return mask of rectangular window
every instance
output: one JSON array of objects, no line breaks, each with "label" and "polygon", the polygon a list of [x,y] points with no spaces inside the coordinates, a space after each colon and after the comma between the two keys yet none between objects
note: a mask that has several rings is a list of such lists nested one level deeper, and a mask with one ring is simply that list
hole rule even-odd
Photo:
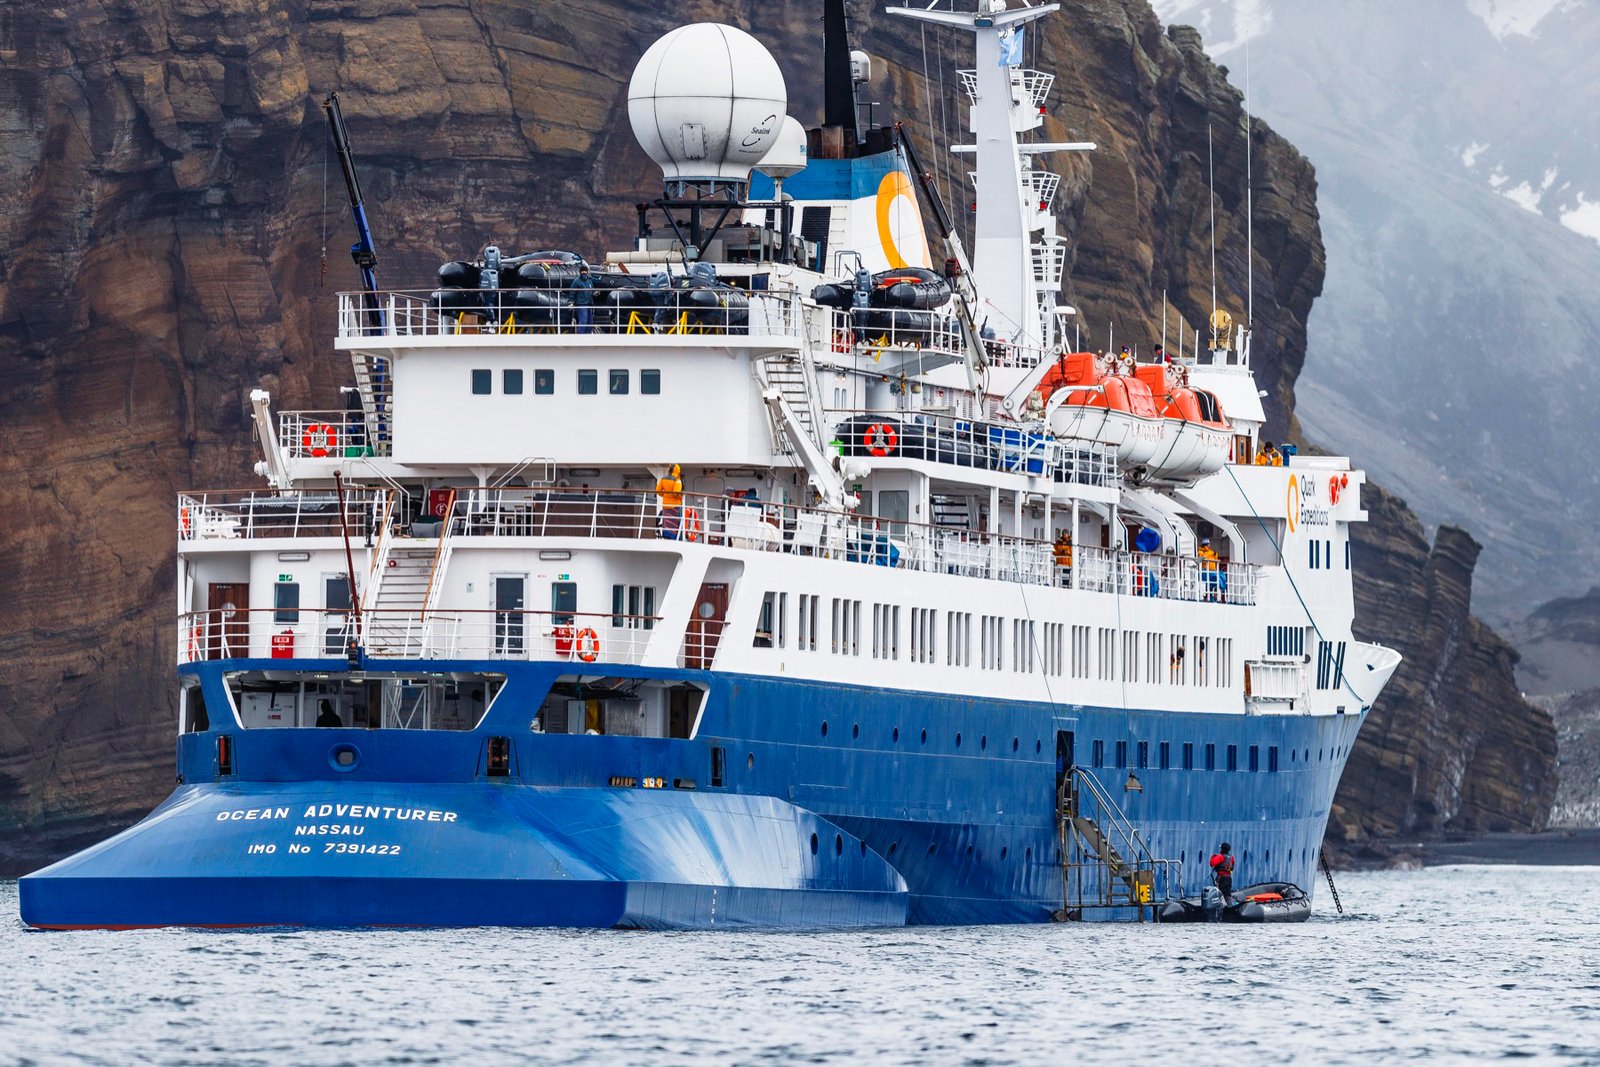
[{"label": "rectangular window", "polygon": [[786,647],[787,635],[787,607],[788,593],[779,593],[777,601],[776,622],[776,647],[781,648]]},{"label": "rectangular window", "polygon": [[569,626],[573,624],[576,610],[576,582],[552,582],[551,587],[551,621],[555,626]]},{"label": "rectangular window", "polygon": [[472,369],[471,374],[471,387],[473,395],[490,395],[492,391],[492,371],[488,369]]},{"label": "rectangular window", "polygon": [[555,372],[551,369],[535,369],[534,374],[534,394],[539,395],[553,395],[555,390]]},{"label": "rectangular window", "polygon": [[581,369],[577,372],[578,378],[578,395],[598,395],[598,371],[591,369]]},{"label": "rectangular window", "polygon": [[508,395],[519,395],[523,393],[524,376],[522,369],[504,369],[502,377],[503,392]]},{"label": "rectangular window", "polygon": [[1194,744],[1185,742],[1183,745],[1182,754],[1182,766],[1183,770],[1190,771],[1194,769]]},{"label": "rectangular window", "polygon": [[629,371],[625,369],[614,369],[609,372],[609,395],[627,395],[629,391]]},{"label": "rectangular window", "polygon": [[1139,679],[1138,633],[1133,631],[1125,631],[1123,635],[1123,682],[1137,683]]},{"label": "rectangular window", "polygon": [[611,623],[613,627],[620,628],[625,626],[626,586],[619,584],[613,584],[612,605],[613,615]]},{"label": "rectangular window", "polygon": [[1104,743],[1103,739],[1097,739],[1093,741],[1092,750],[1092,766],[1096,768],[1104,767]]},{"label": "rectangular window", "polygon": [[1234,744],[1229,744],[1226,751],[1227,761],[1227,770],[1235,773],[1238,769],[1238,746]]},{"label": "rectangular window", "polygon": [[1163,741],[1159,745],[1159,770],[1170,770],[1170,742]]},{"label": "rectangular window", "polygon": [[1214,743],[1207,743],[1205,747],[1205,769],[1208,771],[1216,771],[1216,747]]},{"label": "rectangular window", "polygon": [[659,395],[661,391],[661,373],[659,369],[641,369],[640,374],[640,393],[644,395]]},{"label": "rectangular window", "polygon": [[1098,679],[1105,681],[1115,681],[1116,631],[1110,628],[1100,627],[1098,631]]},{"label": "rectangular window", "polygon": [[774,617],[776,609],[776,594],[772,592],[765,592],[753,638],[753,647],[760,648],[772,648],[774,644],[773,636],[775,626]]},{"label": "rectangular window", "polygon": [[1119,768],[1127,768],[1128,764],[1128,746],[1126,740],[1118,740],[1116,743],[1116,766]]},{"label": "rectangular window", "polygon": [[1279,768],[1279,750],[1278,746],[1269,746],[1268,751],[1268,773],[1277,773]]},{"label": "rectangular window", "polygon": [[274,613],[273,620],[275,624],[297,624],[299,620],[299,584],[292,582],[277,582],[274,587]]},{"label": "rectangular window", "polygon": [[1149,766],[1149,742],[1140,740],[1137,744],[1137,752],[1136,765],[1138,769],[1147,769]]},{"label": "rectangular window", "polygon": [[1249,771],[1253,773],[1259,771],[1259,746],[1253,745],[1249,747]]},{"label": "rectangular window", "polygon": [[722,787],[725,780],[726,753],[724,747],[711,747],[711,766],[710,783],[712,787]]}]

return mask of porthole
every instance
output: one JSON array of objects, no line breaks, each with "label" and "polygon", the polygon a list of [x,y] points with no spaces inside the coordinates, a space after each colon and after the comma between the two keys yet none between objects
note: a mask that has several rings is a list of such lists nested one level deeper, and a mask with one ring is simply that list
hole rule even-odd
[{"label": "porthole", "polygon": [[842,856],[843,850],[843,842],[842,835],[836,835],[836,856]]},{"label": "porthole", "polygon": [[826,737],[828,733],[828,724],[825,720],[821,722],[821,736]]},{"label": "porthole", "polygon": [[928,849],[928,855],[932,856],[936,853],[937,847],[937,842],[930,842]]},{"label": "porthole", "polygon": [[853,725],[852,734],[853,739],[858,739],[860,734],[860,727],[858,723]]},{"label": "porthole", "polygon": [[974,845],[968,844],[966,851],[966,855],[970,858],[974,855]]},{"label": "porthole", "polygon": [[864,840],[860,840],[858,843],[861,856],[866,857],[868,850],[868,846]]},{"label": "porthole", "polygon": [[980,751],[986,751],[987,744],[987,740],[986,735],[980,735]]},{"label": "porthole", "polygon": [[961,747],[962,741],[962,734],[958,732],[955,737],[955,745],[957,748]]},{"label": "porthole", "polygon": [[1016,753],[1019,749],[1019,738],[1015,737],[1013,738],[1012,751]]},{"label": "porthole", "polygon": [[1007,858],[1008,854],[1008,846],[1002,846],[1002,849],[1000,855],[1001,860],[1003,861]]},{"label": "porthole", "polygon": [[1025,861],[1031,861],[1032,853],[1032,849],[1030,845],[1025,851]]},{"label": "porthole", "polygon": [[926,745],[927,741],[927,732],[924,728],[921,732],[920,737],[921,744]]},{"label": "porthole", "polygon": [[898,841],[891,843],[886,854],[892,858],[896,853],[898,849]]},{"label": "porthole", "polygon": [[1042,741],[1036,739],[1036,744],[1035,748],[1036,754],[1040,754],[1042,751]]},{"label": "porthole", "polygon": [[752,752],[747,755],[747,770],[753,770],[754,764],[754,757]]},{"label": "porthole", "polygon": [[817,855],[819,844],[818,835],[815,833],[810,834],[810,850],[813,855]]},{"label": "porthole", "polygon": [[897,726],[893,728],[892,735],[892,741],[896,743],[898,742],[900,733],[899,729]]}]

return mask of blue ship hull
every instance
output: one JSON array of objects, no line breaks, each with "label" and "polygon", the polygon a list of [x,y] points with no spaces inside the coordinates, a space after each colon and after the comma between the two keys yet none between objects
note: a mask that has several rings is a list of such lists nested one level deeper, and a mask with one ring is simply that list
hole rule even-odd
[{"label": "blue ship hull", "polygon": [[[565,663],[432,663],[427,670],[503,671],[507,686],[475,731],[215,728],[178,739],[179,789],[138,826],[20,881],[22,919],[36,927],[466,925],[685,928],[724,926],[819,927],[1048,921],[1063,905],[1062,855],[1056,813],[1057,745],[1114,797],[1157,855],[1182,861],[1178,892],[1194,895],[1207,880],[1205,858],[1223,839],[1232,842],[1244,882],[1285,881],[1313,890],[1318,850],[1338,778],[1363,716],[1191,714],[1013,702],[720,673],[632,668],[610,673],[692,681],[711,690],[694,740],[533,733],[527,725]],[[285,666],[285,662],[235,660],[194,665],[211,708],[228,708],[223,671]],[[505,775],[487,775],[487,747],[496,736],[510,741]],[[227,734],[231,774],[218,767],[219,736]],[[404,669],[411,664],[373,660],[368,670]]]}]

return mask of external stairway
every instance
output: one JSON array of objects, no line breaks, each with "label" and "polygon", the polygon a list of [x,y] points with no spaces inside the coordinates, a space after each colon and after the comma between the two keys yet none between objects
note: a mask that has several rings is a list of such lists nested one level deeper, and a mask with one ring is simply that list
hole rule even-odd
[{"label": "external stairway", "polygon": [[1122,809],[1093,775],[1078,767],[1071,767],[1062,775],[1058,790],[1058,816],[1063,872],[1063,907],[1056,915],[1057,920],[1082,921],[1086,911],[1135,909],[1140,921],[1156,920],[1163,905],[1178,896],[1181,884],[1181,865],[1175,860],[1157,858]]},{"label": "external stairway", "polygon": [[368,583],[362,598],[363,644],[369,656],[416,656],[425,653],[431,637],[430,615],[437,603],[451,548],[450,534],[455,518],[456,494],[450,494],[434,537],[398,537],[386,523],[374,547]]}]

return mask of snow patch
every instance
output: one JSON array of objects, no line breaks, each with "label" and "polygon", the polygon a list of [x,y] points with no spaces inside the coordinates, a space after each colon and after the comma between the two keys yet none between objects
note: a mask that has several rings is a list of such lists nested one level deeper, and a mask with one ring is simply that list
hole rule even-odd
[{"label": "snow patch", "polygon": [[1498,188],[1497,192],[1502,196],[1528,211],[1537,214],[1541,214],[1540,207],[1541,194],[1532,187],[1531,183],[1525,181],[1515,186]]},{"label": "snow patch", "polygon": [[1272,25],[1272,14],[1269,8],[1270,0],[1152,0],[1152,6],[1164,25],[1183,24],[1192,25],[1201,31],[1209,55],[1216,58],[1241,48],[1249,41],[1264,36]]},{"label": "snow patch", "polygon": [[1477,161],[1490,146],[1486,143],[1480,143],[1474,142],[1461,152],[1461,160],[1464,166],[1469,169],[1473,168]]},{"label": "snow patch", "polygon": [[1574,232],[1600,243],[1600,201],[1588,201],[1581,192],[1577,198],[1577,206],[1563,211],[1560,215],[1561,224]]},{"label": "snow patch", "polygon": [[1498,38],[1503,39],[1512,35],[1532,36],[1538,25],[1545,17],[1565,4],[1570,4],[1570,0],[1467,0],[1467,9],[1483,21],[1490,31]]}]

